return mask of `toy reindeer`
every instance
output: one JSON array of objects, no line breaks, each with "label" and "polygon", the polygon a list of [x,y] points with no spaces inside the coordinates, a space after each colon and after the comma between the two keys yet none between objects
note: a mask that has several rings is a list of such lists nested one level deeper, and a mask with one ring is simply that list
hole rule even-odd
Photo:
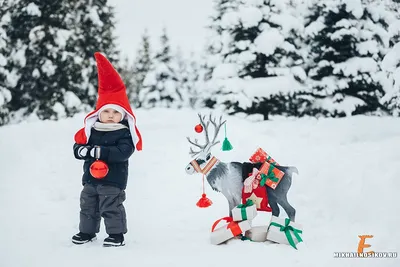
[{"label": "toy reindeer", "polygon": [[[211,154],[212,147],[221,142],[216,141],[219,131],[226,121],[222,121],[222,115],[218,122],[209,115],[209,121],[205,122],[206,117],[199,114],[198,115],[205,134],[205,144],[199,144],[197,139],[193,141],[186,137],[190,144],[198,148],[195,152],[191,146],[190,153],[194,158],[186,167],[186,173],[191,175],[195,173],[203,173],[212,189],[223,194],[227,199],[229,206],[229,215],[232,216],[232,209],[242,203],[242,189],[244,185],[244,181],[247,177],[249,172],[255,167],[258,167],[262,164],[255,164],[248,162],[241,163],[239,162],[230,162],[226,163],[219,160]],[[289,203],[287,199],[287,194],[292,182],[292,172],[298,173],[296,167],[283,166],[277,165],[277,168],[285,173],[277,187],[273,189],[267,186],[267,192],[269,204],[272,210],[272,216],[279,216],[280,210],[277,203],[284,209],[291,221],[295,222],[295,215],[296,211]],[[214,127],[214,135],[210,141],[209,130],[210,122]]]}]

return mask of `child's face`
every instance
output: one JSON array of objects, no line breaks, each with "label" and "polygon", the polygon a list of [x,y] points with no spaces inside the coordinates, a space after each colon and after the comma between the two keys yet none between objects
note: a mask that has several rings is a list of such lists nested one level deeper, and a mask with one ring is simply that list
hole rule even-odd
[{"label": "child's face", "polygon": [[120,122],[122,118],[122,114],[115,110],[111,108],[107,108],[100,113],[100,121],[103,123],[118,123]]}]

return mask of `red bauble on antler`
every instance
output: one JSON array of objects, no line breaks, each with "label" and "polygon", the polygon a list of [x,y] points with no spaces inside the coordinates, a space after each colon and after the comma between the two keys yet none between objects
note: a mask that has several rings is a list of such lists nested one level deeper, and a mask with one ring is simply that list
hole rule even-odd
[{"label": "red bauble on antler", "polygon": [[196,128],[194,128],[197,133],[201,133],[203,130],[203,126],[200,124],[199,124],[194,127]]}]

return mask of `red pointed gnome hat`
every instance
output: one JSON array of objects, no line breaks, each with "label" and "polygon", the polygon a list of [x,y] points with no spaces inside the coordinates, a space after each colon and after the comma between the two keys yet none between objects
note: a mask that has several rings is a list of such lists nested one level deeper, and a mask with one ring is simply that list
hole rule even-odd
[{"label": "red pointed gnome hat", "polygon": [[142,142],[141,135],[136,125],[136,119],[131,108],[126,92],[126,88],[120,76],[106,57],[97,51],[94,55],[96,60],[98,72],[98,98],[96,106],[96,109],[87,115],[84,120],[84,127],[77,132],[74,139],[77,144],[87,144],[90,137],[91,129],[93,125],[98,119],[99,111],[102,107],[108,104],[114,104],[119,106],[124,109],[129,126],[133,142],[137,150],[142,150]]}]

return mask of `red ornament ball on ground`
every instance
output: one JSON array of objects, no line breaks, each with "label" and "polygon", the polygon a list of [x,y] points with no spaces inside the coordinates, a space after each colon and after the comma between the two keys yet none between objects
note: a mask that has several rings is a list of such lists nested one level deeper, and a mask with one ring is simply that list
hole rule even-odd
[{"label": "red ornament ball on ground", "polygon": [[199,124],[195,126],[195,130],[197,133],[201,133],[203,130],[203,126],[200,124]]},{"label": "red ornament ball on ground", "polygon": [[105,162],[100,160],[96,160],[95,163],[94,161],[90,167],[90,173],[94,178],[98,179],[102,179],[107,175],[109,170],[108,166]]}]

